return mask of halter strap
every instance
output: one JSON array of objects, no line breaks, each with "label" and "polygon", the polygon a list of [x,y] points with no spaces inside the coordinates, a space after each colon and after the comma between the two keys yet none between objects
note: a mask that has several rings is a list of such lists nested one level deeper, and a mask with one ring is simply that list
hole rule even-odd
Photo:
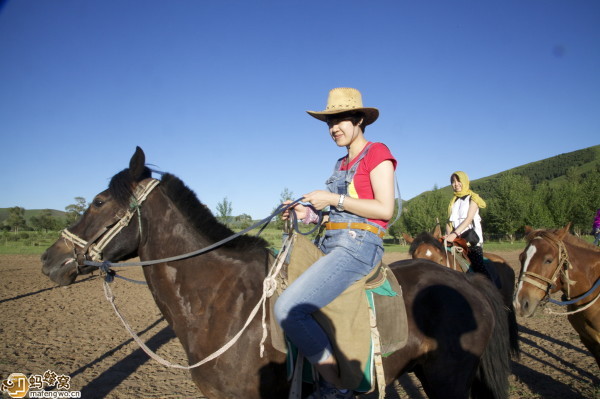
[{"label": "halter strap", "polygon": [[75,251],[76,258],[79,266],[83,266],[86,256],[95,261],[100,261],[102,258],[102,253],[104,249],[110,242],[122,229],[128,225],[136,212],[139,214],[139,209],[150,193],[160,183],[159,179],[148,179],[148,184],[140,184],[136,187],[129,210],[113,224],[105,227],[99,231],[88,241],[84,240],[67,229],[62,230],[61,236],[70,241],[75,245],[83,249],[79,252]]},{"label": "halter strap", "polygon": [[[556,286],[556,281],[559,277],[559,275],[563,277],[563,284],[565,285],[566,295],[569,300],[570,298],[570,286],[576,283],[569,278],[568,271],[572,266],[569,259],[568,253],[563,242],[550,232],[542,231],[535,236],[532,240],[536,238],[546,239],[549,242],[558,250],[558,259],[556,268],[553,273],[551,278],[547,278],[536,273],[527,271],[522,274],[519,280],[521,282],[527,282],[540,289],[546,293],[548,297],[551,289]],[[542,284],[540,281],[544,282],[546,284]]]}]

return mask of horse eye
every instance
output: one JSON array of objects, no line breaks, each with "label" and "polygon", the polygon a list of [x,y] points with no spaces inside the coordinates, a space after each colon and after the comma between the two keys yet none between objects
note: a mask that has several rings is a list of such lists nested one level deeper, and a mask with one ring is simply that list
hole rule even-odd
[{"label": "horse eye", "polygon": [[547,259],[543,262],[546,264],[548,264],[552,263],[552,259]]},{"label": "horse eye", "polygon": [[100,198],[96,198],[93,200],[93,204],[94,206],[99,208],[100,207],[104,204],[104,200],[103,202]]}]

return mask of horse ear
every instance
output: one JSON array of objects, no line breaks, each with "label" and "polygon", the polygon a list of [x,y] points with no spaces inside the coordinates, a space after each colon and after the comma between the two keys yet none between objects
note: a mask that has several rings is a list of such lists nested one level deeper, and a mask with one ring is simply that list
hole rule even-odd
[{"label": "horse ear", "polygon": [[434,238],[438,239],[442,236],[441,229],[440,225],[438,224],[437,223],[434,229],[433,234],[432,234]]},{"label": "horse ear", "polygon": [[141,178],[144,172],[145,168],[145,155],[142,149],[138,145],[135,152],[132,157],[130,161],[129,168],[130,175],[137,181]]},{"label": "horse ear", "polygon": [[571,226],[571,222],[569,222],[566,226],[561,229],[557,231],[557,236],[562,240],[569,231]]},{"label": "horse ear", "polygon": [[524,231],[526,235],[527,235],[533,231],[534,230],[531,226],[527,225],[524,226]]},{"label": "horse ear", "polygon": [[414,241],[413,237],[412,237],[406,233],[402,233],[403,238],[404,238],[407,243],[412,244],[413,240]]}]

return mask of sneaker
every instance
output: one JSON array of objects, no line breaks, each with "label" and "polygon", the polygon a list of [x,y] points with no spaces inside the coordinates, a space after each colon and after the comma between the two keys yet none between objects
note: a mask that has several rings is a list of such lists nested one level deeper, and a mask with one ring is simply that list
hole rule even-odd
[{"label": "sneaker", "polygon": [[319,392],[314,392],[305,399],[352,399],[355,397],[353,390],[347,390],[347,392],[342,392],[337,389],[333,387],[325,386],[319,386]]}]

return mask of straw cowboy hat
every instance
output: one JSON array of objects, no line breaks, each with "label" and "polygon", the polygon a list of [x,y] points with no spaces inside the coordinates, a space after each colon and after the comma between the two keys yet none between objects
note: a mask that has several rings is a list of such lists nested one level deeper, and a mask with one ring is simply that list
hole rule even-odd
[{"label": "straw cowboy hat", "polygon": [[375,122],[379,115],[379,110],[376,108],[363,107],[361,94],[357,89],[351,88],[333,88],[329,93],[326,109],[320,112],[314,111],[306,111],[307,113],[315,118],[326,122],[328,116],[351,111],[359,111],[365,114],[363,125],[365,126]]}]

